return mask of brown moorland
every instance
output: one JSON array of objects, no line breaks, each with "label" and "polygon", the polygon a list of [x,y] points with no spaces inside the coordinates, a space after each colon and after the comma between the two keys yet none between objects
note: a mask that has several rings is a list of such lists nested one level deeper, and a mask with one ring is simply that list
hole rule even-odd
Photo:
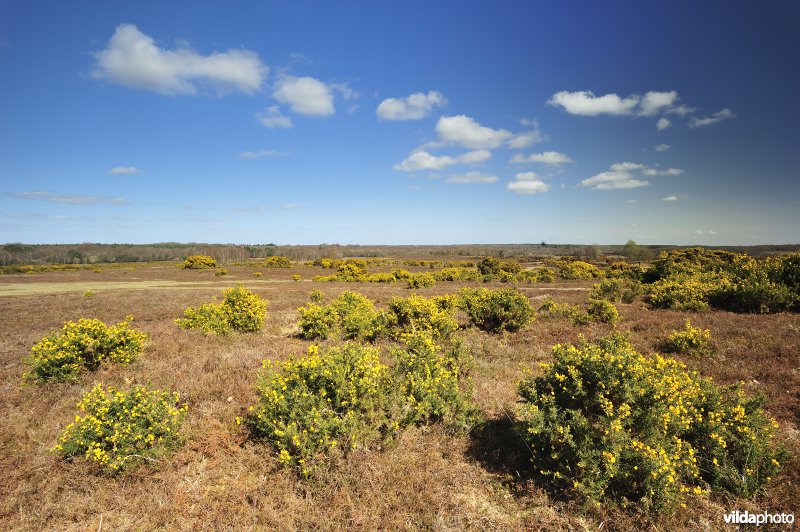
[{"label": "brown moorland", "polygon": [[[753,500],[716,497],[692,498],[686,509],[656,516],[643,516],[612,509],[582,511],[575,503],[553,499],[526,473],[531,468],[529,452],[511,429],[522,367],[548,361],[553,344],[606,335],[613,327],[601,324],[576,326],[566,319],[538,320],[518,332],[495,335],[469,329],[462,334],[475,359],[474,396],[487,421],[470,434],[454,436],[436,424],[408,429],[388,445],[359,450],[344,458],[335,456],[310,480],[280,466],[270,446],[249,440],[234,420],[256,401],[255,377],[263,359],[283,359],[305,353],[310,343],[296,337],[297,308],[307,302],[310,291],[321,290],[329,301],[344,290],[356,290],[385,307],[392,296],[410,294],[404,283],[313,283],[310,278],[332,271],[298,265],[284,270],[227,265],[227,276],[215,276],[213,271],[187,271],[172,264],[82,271],[3,275],[0,281],[0,527],[6,530],[69,529],[191,529],[216,528],[325,529],[598,529],[709,530],[723,527],[723,514],[735,509],[800,514],[800,314],[752,315],[718,311],[695,313],[649,309],[642,301],[619,305],[621,319],[616,328],[630,332],[633,344],[642,352],[654,352],[670,331],[682,328],[685,320],[712,331],[713,357],[677,357],[722,385],[743,381],[747,390],[766,394],[766,410],[780,422],[779,438],[794,457],[768,485],[766,495]],[[126,388],[138,383],[178,391],[190,407],[183,428],[185,444],[164,459],[116,476],[102,475],[81,459],[67,464],[49,453],[60,431],[76,415],[76,402],[98,382]],[[34,343],[66,321],[88,316],[115,323],[130,314],[150,338],[143,355],[131,366],[105,365],[73,384],[22,383],[23,360]],[[239,282],[270,302],[263,331],[219,337],[179,329],[174,322],[187,306],[195,306]],[[560,281],[518,286],[534,304],[549,295],[559,302],[585,303],[592,281]],[[453,293],[463,286],[506,287],[502,283],[442,282],[416,292],[425,295]]]}]

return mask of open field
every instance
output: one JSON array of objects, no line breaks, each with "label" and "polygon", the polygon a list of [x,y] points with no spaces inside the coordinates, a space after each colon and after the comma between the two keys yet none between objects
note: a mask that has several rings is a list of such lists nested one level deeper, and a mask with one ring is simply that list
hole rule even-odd
[{"label": "open field", "polygon": [[[297,338],[297,308],[305,304],[312,289],[323,291],[329,301],[345,290],[359,291],[384,308],[392,297],[411,294],[404,284],[312,282],[311,277],[331,273],[318,267],[258,268],[264,276],[255,278],[251,266],[226,266],[228,275],[215,277],[213,271],[183,271],[173,265],[149,265],[144,267],[0,275],[0,457],[0,529],[199,529],[203,528],[342,529],[598,529],[705,530],[723,528],[723,514],[735,510],[800,513],[800,313],[740,314],[718,310],[700,313],[650,309],[640,300],[618,306],[622,318],[615,328],[630,332],[632,342],[641,352],[653,352],[670,331],[681,328],[686,320],[712,331],[713,357],[679,357],[690,367],[724,385],[744,381],[746,390],[767,395],[766,410],[779,421],[779,439],[794,456],[758,499],[693,497],[685,509],[651,518],[606,508],[584,511],[571,502],[552,499],[530,476],[530,453],[511,429],[522,368],[549,361],[552,345],[606,335],[614,327],[595,323],[578,327],[565,319],[538,319],[519,332],[494,335],[472,329],[461,333],[475,359],[474,398],[487,420],[470,434],[455,437],[436,424],[407,429],[390,444],[355,451],[346,458],[334,458],[309,481],[280,466],[271,447],[249,440],[234,420],[256,401],[255,377],[263,359],[282,360],[305,353],[311,342]],[[139,383],[178,391],[190,407],[183,428],[185,444],[164,460],[115,477],[99,475],[81,459],[69,464],[55,459],[49,451],[62,428],[73,419],[79,399],[98,382],[124,387]],[[26,370],[23,360],[34,343],[66,321],[88,316],[115,323],[133,314],[134,325],[149,334],[149,344],[140,359],[128,367],[105,365],[72,384],[24,384],[20,377]],[[174,322],[187,306],[196,306],[239,282],[270,302],[263,331],[220,337],[179,329]],[[568,304],[585,303],[594,280],[557,280],[551,283],[517,285],[535,306],[547,296]],[[507,287],[500,282],[442,282],[416,292],[425,296],[452,293],[464,286]]]}]

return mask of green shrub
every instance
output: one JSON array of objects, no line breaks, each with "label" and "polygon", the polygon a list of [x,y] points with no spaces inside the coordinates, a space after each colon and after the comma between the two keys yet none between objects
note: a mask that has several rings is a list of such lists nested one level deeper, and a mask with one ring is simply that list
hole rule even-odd
[{"label": "green shrub", "polygon": [[603,271],[596,266],[579,260],[573,261],[558,261],[556,264],[558,268],[558,276],[563,279],[591,279],[603,276]]},{"label": "green shrub", "polygon": [[520,383],[519,390],[524,402],[520,410],[520,433],[532,451],[534,468],[551,490],[562,495],[574,496],[589,503],[610,503],[650,511],[672,506],[681,501],[686,493],[728,492],[749,498],[760,489],[778,469],[785,455],[773,440],[777,424],[764,413],[761,398],[749,398],[737,387],[719,387],[673,359],[641,355],[632,348],[626,336],[615,334],[590,343],[554,346],[553,363],[542,365],[542,375],[528,377]]},{"label": "green shrub", "polygon": [[387,331],[396,338],[400,338],[404,333],[421,332],[429,332],[435,340],[445,339],[458,329],[458,324],[454,316],[454,309],[447,298],[427,298],[416,295],[412,295],[406,298],[395,297],[390,300],[388,312],[384,316]]},{"label": "green shrub", "polygon": [[700,355],[710,353],[710,330],[692,326],[689,320],[686,320],[685,326],[683,331],[673,331],[663,343],[661,348],[668,353],[675,353],[687,355]]},{"label": "green shrub", "polygon": [[306,476],[311,474],[317,461],[334,448],[350,449],[368,443],[397,428],[387,415],[391,408],[391,377],[388,367],[380,362],[377,348],[351,343],[338,347],[325,347],[311,346],[307,356],[282,362],[264,361],[258,384],[259,402],[253,406],[244,421],[254,436],[265,439],[273,446],[283,464],[297,467]]},{"label": "green shrub", "polygon": [[427,272],[425,273],[420,273],[411,275],[407,280],[407,287],[411,289],[422,288],[426,288],[434,286],[436,282],[436,280],[432,274]]},{"label": "green shrub", "polygon": [[206,303],[198,307],[190,307],[184,310],[184,317],[175,320],[179,327],[186,329],[197,329],[207,333],[213,333],[224,336],[232,331],[241,332],[255,332],[261,329],[265,318],[268,302],[240,285],[223,291],[223,301],[219,303]]},{"label": "green shrub", "polygon": [[91,290],[86,290],[85,292],[84,290],[83,296],[86,298],[90,298],[94,296],[94,292]]},{"label": "green shrub", "polygon": [[590,296],[591,299],[600,299],[610,301],[616,303],[632,303],[635,299],[642,291],[642,286],[639,281],[626,277],[613,277],[603,280],[594,286]]},{"label": "green shrub", "polygon": [[215,271],[215,276],[218,277],[222,276],[226,276],[228,273],[227,269],[222,268]]},{"label": "green shrub", "polygon": [[716,285],[713,281],[692,277],[682,276],[665,278],[654,283],[650,287],[647,299],[650,305],[657,308],[670,308],[678,310],[697,311],[709,310],[708,297],[715,289]]},{"label": "green shrub", "polygon": [[291,260],[284,256],[276,255],[269,257],[263,261],[262,266],[266,268],[290,268],[292,265]]},{"label": "green shrub", "polygon": [[587,308],[587,313],[591,321],[609,324],[615,324],[619,319],[619,314],[617,309],[614,304],[606,300],[590,299]]},{"label": "green shrub", "polygon": [[128,316],[125,321],[108,326],[98,319],[81,319],[76,322],[72,321],[65,322],[60,331],[51,333],[33,346],[26,362],[32,368],[24,377],[42,380],[76,380],[84,370],[96,370],[103,360],[126,365],[136,359],[143,350],[147,334],[130,326],[133,317]]},{"label": "green shrub", "polygon": [[273,446],[282,464],[297,468],[303,476],[311,476],[317,464],[333,450],[347,451],[393,435],[402,427],[416,423],[442,421],[455,430],[466,430],[477,418],[477,410],[470,402],[470,384],[465,372],[470,359],[458,344],[445,353],[435,344],[430,334],[415,332],[403,335],[404,348],[392,349],[391,356],[394,362],[390,367],[380,363],[378,348],[355,343],[347,343],[341,346],[310,346],[307,356],[282,362],[264,361],[258,384],[259,401],[243,420],[253,436],[264,439]]},{"label": "green shrub", "polygon": [[301,276],[298,274],[293,274],[292,277],[292,281],[299,281],[301,280]]},{"label": "green shrub", "polygon": [[393,354],[396,364],[391,368],[399,383],[399,392],[403,400],[400,425],[404,425],[430,421],[441,421],[458,431],[462,431],[470,427],[478,418],[478,411],[471,403],[471,383],[467,375],[472,363],[471,359],[461,344],[457,343],[445,352],[434,341],[430,334],[417,332],[404,336],[402,340],[406,345],[404,349],[394,349]]},{"label": "green shrub", "polygon": [[300,336],[307,339],[326,339],[332,336],[336,336],[345,339],[352,339],[373,340],[378,337],[382,329],[382,324],[379,318],[379,314],[371,300],[360,294],[349,291],[345,291],[328,305],[324,306],[312,302],[298,309],[300,316],[299,326],[301,330]]},{"label": "green shrub", "polygon": [[537,309],[539,313],[551,318],[560,317],[569,317],[572,313],[572,308],[570,305],[556,302],[551,296],[547,296],[543,301],[540,307]]},{"label": "green shrub", "polygon": [[153,459],[179,443],[179,430],[188,407],[179,403],[179,395],[158,390],[149,390],[144,387],[136,387],[127,392],[98,384],[84,396],[77,406],[86,415],[78,417],[63,430],[52,450],[57,456],[68,460],[81,455],[98,465],[104,472],[115,473],[133,466],[146,459]]},{"label": "green shrub", "polygon": [[258,278],[263,276],[263,273],[259,271],[255,271],[254,273],[253,271],[253,277],[254,277]]},{"label": "green shrub", "polygon": [[212,257],[203,255],[188,256],[183,265],[183,269],[212,269],[217,267],[217,263]]},{"label": "green shrub", "polygon": [[459,291],[460,301],[460,307],[466,312],[471,324],[482,330],[493,333],[519,330],[530,322],[534,316],[534,310],[527,298],[514,288],[493,291],[486,289],[472,289],[466,288]]},{"label": "green shrub", "polygon": [[312,290],[310,294],[309,295],[309,300],[313,302],[321,302],[324,298],[324,293],[319,290]]}]

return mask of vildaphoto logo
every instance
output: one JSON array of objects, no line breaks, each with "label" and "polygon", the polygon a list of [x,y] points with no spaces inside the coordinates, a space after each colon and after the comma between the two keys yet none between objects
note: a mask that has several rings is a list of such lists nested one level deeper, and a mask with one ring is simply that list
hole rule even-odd
[{"label": "vildaphoto logo", "polygon": [[746,510],[740,511],[736,510],[724,515],[725,524],[754,524],[758,526],[765,524],[793,524],[795,520],[794,514],[790,513],[776,513],[770,514],[769,512],[757,513],[752,513]]}]

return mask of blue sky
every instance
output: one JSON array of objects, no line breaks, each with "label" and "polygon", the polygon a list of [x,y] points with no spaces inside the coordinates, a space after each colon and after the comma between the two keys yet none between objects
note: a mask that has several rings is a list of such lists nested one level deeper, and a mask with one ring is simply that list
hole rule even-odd
[{"label": "blue sky", "polygon": [[59,243],[93,242],[358,243],[363,244],[560,243],[746,244],[799,242],[800,182],[797,176],[800,114],[800,7],[794,2],[279,2],[4,2],[0,11],[0,242]]}]

